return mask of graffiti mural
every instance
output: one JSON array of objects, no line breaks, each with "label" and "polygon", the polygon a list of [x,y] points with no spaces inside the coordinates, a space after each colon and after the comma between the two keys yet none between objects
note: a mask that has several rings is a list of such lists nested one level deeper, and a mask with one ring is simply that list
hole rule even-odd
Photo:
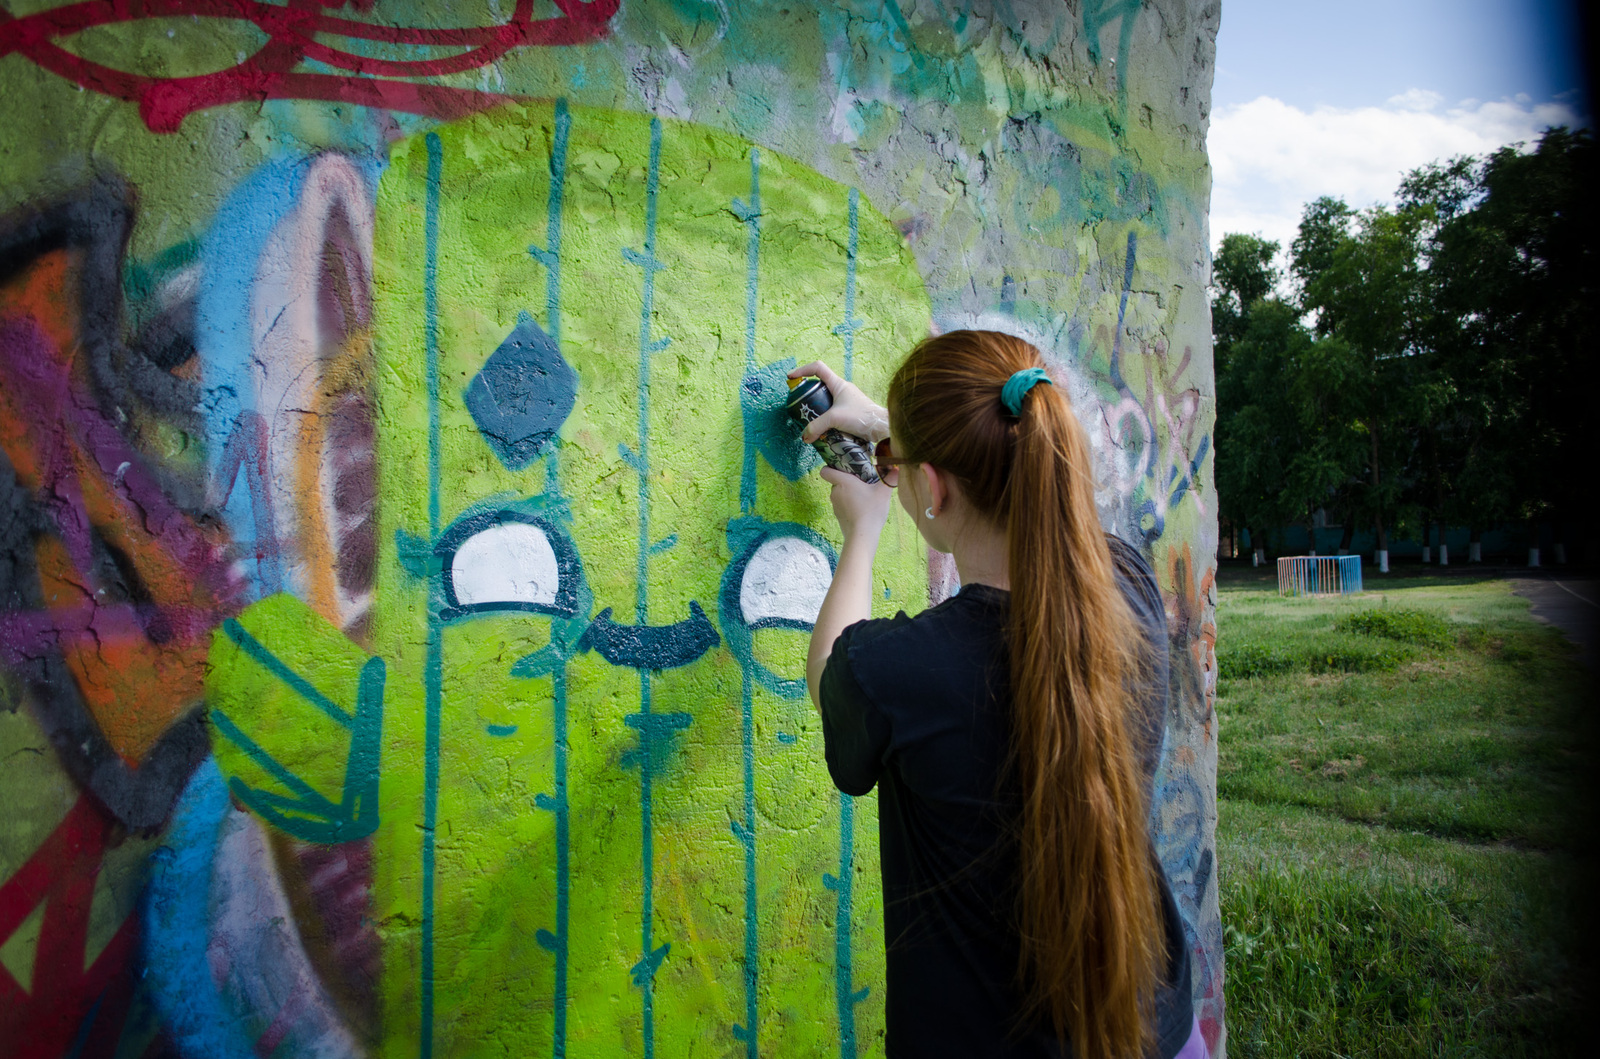
[{"label": "graffiti mural", "polygon": [[[275,4],[252,0],[180,0],[132,5],[85,0],[16,17],[0,12],[0,56],[14,52],[85,89],[138,104],[141,119],[152,132],[174,133],[190,113],[228,103],[272,99],[341,101],[443,118],[459,117],[505,101],[508,96],[408,78],[433,78],[487,67],[514,48],[578,44],[603,36],[620,0],[555,0],[559,16],[533,19],[534,0],[518,0],[509,20],[470,27],[399,26],[382,21],[374,0],[332,4],[314,0]],[[116,62],[99,62],[64,45],[87,31],[109,29],[126,45],[148,32],[177,36],[171,21],[185,16],[197,24],[204,18],[209,46],[238,44],[233,64],[204,74],[178,75],[124,68]],[[327,8],[347,6],[368,17],[353,19],[325,14]],[[453,53],[435,58],[400,58],[438,48]],[[330,45],[330,37],[362,42],[355,50]],[[393,49],[395,57],[371,53],[374,45]],[[314,71],[317,67],[343,71],[335,74]]]},{"label": "graffiti mural", "polygon": [[[1214,554],[1204,138],[1216,9],[1192,0],[1145,3],[640,4],[603,0],[461,5],[173,0],[170,4],[32,3],[0,10],[0,375],[0,757],[0,1056],[308,1056],[532,1054],[881,1056],[883,952],[874,797],[843,797],[830,784],[804,682],[804,645],[836,561],[825,492],[782,410],[789,368],[817,357],[880,393],[902,353],[931,329],[997,326],[1038,343],[1092,431],[1103,522],[1150,555],[1168,603],[1174,682],[1152,823],[1189,929],[1202,1024],[1217,1053],[1225,1043],[1214,843]],[[897,517],[878,566],[877,612],[915,611],[955,590],[954,572]]]}]

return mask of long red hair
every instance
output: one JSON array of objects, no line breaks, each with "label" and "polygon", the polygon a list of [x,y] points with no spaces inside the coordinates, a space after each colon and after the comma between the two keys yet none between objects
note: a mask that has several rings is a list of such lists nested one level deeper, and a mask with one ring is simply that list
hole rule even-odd
[{"label": "long red hair", "polygon": [[1015,417],[1002,408],[1001,387],[1016,370],[1044,366],[1037,348],[998,331],[957,331],[927,339],[910,354],[889,385],[888,405],[899,456],[949,472],[973,507],[1006,530],[1011,595],[1007,643],[1014,710],[1011,773],[1021,798],[1017,921],[1022,944],[1018,972],[1026,1002],[1024,1015],[1047,1022],[1081,1059],[1141,1057],[1152,1042],[1152,1007],[1163,949],[1158,885],[1147,832],[1147,809],[1130,721],[1145,640],[1115,581],[1113,560],[1096,514],[1090,447],[1065,395],[1052,385],[1034,385]]}]

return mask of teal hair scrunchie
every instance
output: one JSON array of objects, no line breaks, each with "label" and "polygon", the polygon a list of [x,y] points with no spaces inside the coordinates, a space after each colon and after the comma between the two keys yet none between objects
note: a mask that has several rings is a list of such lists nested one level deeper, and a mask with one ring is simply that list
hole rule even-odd
[{"label": "teal hair scrunchie", "polygon": [[1011,416],[1020,418],[1023,400],[1032,387],[1041,382],[1054,385],[1046,370],[1040,367],[1030,367],[1018,371],[1011,375],[1002,388],[1001,401]]}]

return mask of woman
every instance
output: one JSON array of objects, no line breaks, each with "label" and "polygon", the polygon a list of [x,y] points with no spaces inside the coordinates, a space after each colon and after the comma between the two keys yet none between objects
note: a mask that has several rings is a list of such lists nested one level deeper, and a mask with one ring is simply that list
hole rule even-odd
[{"label": "woman", "polygon": [[[997,332],[959,331],[928,339],[913,351],[890,383],[887,412],[818,362],[790,374],[820,376],[836,397],[833,409],[806,427],[808,440],[832,425],[875,441],[882,486],[824,468],[844,540],[833,581],[817,618],[808,653],[807,680],[823,722],[827,763],[837,787],[855,796],[878,787],[888,969],[887,998],[889,1056],[1075,1056],[1079,1059],[1204,1056],[1191,1004],[1188,959],[1181,924],[1147,832],[1149,790],[1166,706],[1165,623],[1150,570],[1130,547],[1102,533],[1096,516],[1089,447],[1065,397],[1050,385],[1036,348]],[[930,547],[953,555],[962,585],[959,595],[916,616],[870,621],[873,558],[889,509],[891,486]]]}]

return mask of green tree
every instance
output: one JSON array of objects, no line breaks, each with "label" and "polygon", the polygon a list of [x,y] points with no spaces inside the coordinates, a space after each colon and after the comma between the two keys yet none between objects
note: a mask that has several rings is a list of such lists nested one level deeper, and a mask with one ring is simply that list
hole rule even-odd
[{"label": "green tree", "polygon": [[1232,233],[1225,235],[1213,262],[1212,330],[1216,347],[1225,355],[1226,349],[1243,335],[1248,325],[1251,309],[1255,304],[1271,295],[1280,277],[1272,262],[1280,248],[1279,244],[1254,235]]},{"label": "green tree", "polygon": [[[1280,410],[1252,398],[1252,386],[1267,385],[1274,393],[1283,388],[1273,376],[1275,365],[1260,362],[1261,341],[1273,342],[1270,326],[1240,361],[1235,348],[1247,334],[1254,311],[1271,294],[1280,276],[1272,264],[1280,245],[1252,234],[1226,233],[1213,260],[1212,324],[1218,396],[1218,418],[1214,431],[1220,514],[1224,519],[1249,529],[1254,547],[1263,547],[1265,532],[1278,523],[1277,495],[1283,475],[1278,449],[1284,433]],[[1274,320],[1282,314],[1273,308]]]},{"label": "green tree", "polygon": [[1300,282],[1302,307],[1314,316],[1318,336],[1339,338],[1341,363],[1328,374],[1342,389],[1330,402],[1365,439],[1365,481],[1362,489],[1352,490],[1353,510],[1375,527],[1378,551],[1387,552],[1389,530],[1404,512],[1408,486],[1415,475],[1416,429],[1434,404],[1429,355],[1436,325],[1422,244],[1437,216],[1431,205],[1405,205],[1393,210],[1377,207],[1356,213],[1340,200],[1323,198],[1307,206],[1294,246],[1292,269]]},{"label": "green tree", "polygon": [[1339,199],[1323,197],[1307,205],[1288,259],[1297,305],[1272,297],[1281,278],[1272,265],[1278,246],[1255,236],[1228,234],[1214,262],[1213,324],[1218,389],[1217,476],[1223,515],[1262,536],[1262,530],[1309,516],[1318,505],[1340,511],[1348,528],[1363,520],[1376,528],[1379,551],[1387,551],[1389,532],[1444,520],[1477,528],[1514,518],[1574,524],[1584,497],[1577,426],[1591,391],[1596,333],[1596,211],[1590,189],[1600,184],[1594,139],[1588,130],[1548,129],[1533,151],[1507,147],[1483,159],[1460,158],[1423,167],[1406,176],[1394,206],[1355,211]]},{"label": "green tree", "polygon": [[1224,516],[1250,530],[1253,545],[1264,548],[1268,531],[1289,522],[1308,521],[1317,508],[1329,504],[1350,478],[1350,465],[1360,460],[1360,439],[1351,428],[1345,402],[1344,374],[1352,370],[1348,348],[1337,338],[1316,339],[1302,322],[1297,306],[1270,296],[1253,302],[1244,330],[1229,346],[1217,379],[1216,470],[1219,500]]},{"label": "green tree", "polygon": [[1455,490],[1476,523],[1505,519],[1574,521],[1580,513],[1583,486],[1573,470],[1585,462],[1578,431],[1590,395],[1596,342],[1596,219],[1592,189],[1599,184],[1594,136],[1588,131],[1551,128],[1531,152],[1505,147],[1481,161],[1424,168],[1409,178],[1401,194],[1447,208],[1431,251],[1436,304],[1449,327],[1441,344],[1447,355],[1447,373],[1458,395],[1462,454]]},{"label": "green tree", "polygon": [[1361,472],[1367,462],[1367,436],[1360,424],[1361,402],[1359,398],[1363,364],[1355,350],[1337,335],[1315,339],[1302,325],[1303,341],[1297,344],[1290,395],[1300,434],[1289,461],[1288,492],[1302,504],[1307,522],[1319,506],[1337,512],[1346,528],[1342,547],[1348,547],[1356,520],[1361,516],[1364,493]]},{"label": "green tree", "polygon": [[1447,162],[1430,164],[1408,174],[1399,188],[1400,207],[1425,217],[1420,249],[1427,268],[1423,281],[1434,311],[1427,319],[1432,330],[1423,343],[1429,357],[1423,390],[1416,395],[1423,409],[1417,421],[1419,468],[1416,490],[1417,504],[1424,509],[1424,543],[1429,542],[1430,522],[1437,520],[1441,530],[1449,524],[1468,524],[1476,541],[1486,523],[1503,518],[1505,483],[1489,481],[1473,473],[1482,450],[1481,413],[1487,411],[1481,396],[1463,385],[1464,324],[1471,314],[1451,310],[1444,286],[1447,271],[1439,267],[1443,236],[1451,223],[1481,202],[1482,161],[1472,157],[1460,157]]},{"label": "green tree", "polygon": [[1292,241],[1290,251],[1290,271],[1300,289],[1303,302],[1306,288],[1315,278],[1328,270],[1340,248],[1350,239],[1355,213],[1342,199],[1324,196],[1304,207],[1296,238]]},{"label": "green tree", "polygon": [[1255,302],[1245,331],[1228,345],[1227,357],[1219,364],[1217,380],[1218,408],[1215,469],[1221,514],[1250,531],[1253,547],[1264,548],[1267,532],[1300,515],[1299,505],[1292,502],[1287,491],[1291,450],[1301,435],[1291,399],[1296,346],[1309,341],[1293,307],[1275,299]]}]

